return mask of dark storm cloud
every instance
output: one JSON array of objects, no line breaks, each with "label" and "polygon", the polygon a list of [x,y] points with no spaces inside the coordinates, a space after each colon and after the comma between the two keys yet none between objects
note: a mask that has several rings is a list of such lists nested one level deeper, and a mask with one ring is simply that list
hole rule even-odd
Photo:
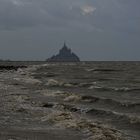
[{"label": "dark storm cloud", "polygon": [[[74,50],[84,59],[118,59],[116,58],[126,59],[139,58],[140,60],[139,55],[130,54],[132,51],[136,53],[140,51],[139,47],[140,43],[139,39],[140,33],[140,1],[138,0],[0,0],[0,51],[2,57],[8,56],[17,59],[21,57],[22,58],[29,53],[30,59],[34,59],[37,57],[41,59],[50,56],[49,52],[53,53],[53,50],[57,51],[65,38],[70,43]],[[33,55],[32,51],[36,50]],[[84,53],[87,51],[88,55]],[[21,52],[23,55],[20,55]]]},{"label": "dark storm cloud", "polygon": [[1,0],[0,3],[0,22],[1,30],[2,28],[6,30],[16,28],[20,28],[33,26],[41,24],[44,22],[44,13],[41,13],[41,8],[40,8],[35,5],[30,1],[20,0]]},{"label": "dark storm cloud", "polygon": [[91,14],[89,13],[94,11],[94,7],[92,10],[92,6],[88,6],[87,7],[86,2],[78,1],[70,0],[72,1],[64,0],[59,1],[53,0],[43,0],[39,1],[35,0],[34,1],[30,0],[29,1],[25,0],[1,0],[0,3],[0,25],[1,29],[10,30],[8,29],[22,28],[34,26],[38,26],[42,25],[46,26],[50,28],[54,28],[61,27],[66,28],[70,27],[70,28],[74,27],[79,28],[77,27],[82,27],[90,28],[91,24],[91,23],[87,21],[86,13],[87,14]]},{"label": "dark storm cloud", "polygon": [[63,0],[59,1],[55,0],[39,0],[41,1],[35,0],[1,0],[0,3],[0,28],[3,29],[24,28],[22,27],[38,26],[42,25],[54,28],[61,27],[61,26],[65,28],[70,27],[76,27],[79,23],[83,29],[84,25],[88,29],[94,28],[93,29],[97,28],[102,29],[109,28],[116,29],[120,28],[120,30],[122,30],[126,28],[132,30],[132,27],[139,31],[140,15],[140,7],[139,9],[140,2],[137,0],[105,0],[107,1],[101,0],[86,0],[88,1],[80,0],[75,0],[77,1],[71,0]]},{"label": "dark storm cloud", "polygon": [[97,9],[95,15],[94,13],[92,20],[91,18],[91,23],[96,26],[101,28],[111,30],[130,31],[134,30],[136,31],[140,30],[139,26],[138,26],[140,22],[140,10],[139,5],[140,7],[140,1],[136,0],[133,1],[129,0],[105,0],[107,1],[101,0],[93,0],[91,1],[89,0],[90,4],[95,6],[96,8]]}]

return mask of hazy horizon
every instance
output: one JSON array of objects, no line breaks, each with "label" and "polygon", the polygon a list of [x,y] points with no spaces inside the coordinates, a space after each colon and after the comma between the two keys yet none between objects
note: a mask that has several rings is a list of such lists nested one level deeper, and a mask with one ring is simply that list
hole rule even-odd
[{"label": "hazy horizon", "polygon": [[1,0],[0,3],[0,59],[21,60],[45,60],[53,55],[58,53],[59,49],[63,46],[64,41],[66,41],[68,47],[80,57],[82,61],[140,61],[140,25],[140,0],[85,0],[62,0],[58,2],[57,0]]}]

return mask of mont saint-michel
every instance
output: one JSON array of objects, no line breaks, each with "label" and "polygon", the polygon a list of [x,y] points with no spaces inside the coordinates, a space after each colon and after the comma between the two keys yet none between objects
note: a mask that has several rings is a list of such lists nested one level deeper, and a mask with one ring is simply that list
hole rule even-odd
[{"label": "mont saint-michel", "polygon": [[80,62],[80,58],[74,53],[72,52],[70,48],[68,48],[66,44],[65,42],[62,48],[63,49],[60,49],[58,54],[56,55],[54,55],[46,60],[49,62]]}]

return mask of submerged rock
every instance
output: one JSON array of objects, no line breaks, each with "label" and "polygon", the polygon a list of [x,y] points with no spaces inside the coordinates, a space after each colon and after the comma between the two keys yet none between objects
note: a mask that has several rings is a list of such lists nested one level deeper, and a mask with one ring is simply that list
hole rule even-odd
[{"label": "submerged rock", "polygon": [[59,51],[59,54],[55,55],[48,59],[46,60],[49,62],[80,62],[80,60],[78,56],[74,53],[71,51],[72,50],[68,48],[65,43],[64,44],[63,48]]}]

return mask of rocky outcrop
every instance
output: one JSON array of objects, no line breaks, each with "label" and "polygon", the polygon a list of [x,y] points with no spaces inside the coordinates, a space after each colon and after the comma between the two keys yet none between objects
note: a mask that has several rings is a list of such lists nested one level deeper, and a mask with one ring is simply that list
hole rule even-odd
[{"label": "rocky outcrop", "polygon": [[74,53],[71,51],[72,50],[68,48],[65,43],[64,44],[63,48],[59,51],[59,54],[55,55],[48,59],[46,60],[49,62],[80,62],[80,60],[78,56]]},{"label": "rocky outcrop", "polygon": [[14,66],[10,65],[12,66],[0,65],[0,71],[3,71],[8,70],[6,71],[12,70],[16,70],[16,71],[20,68],[27,68],[27,66]]}]

